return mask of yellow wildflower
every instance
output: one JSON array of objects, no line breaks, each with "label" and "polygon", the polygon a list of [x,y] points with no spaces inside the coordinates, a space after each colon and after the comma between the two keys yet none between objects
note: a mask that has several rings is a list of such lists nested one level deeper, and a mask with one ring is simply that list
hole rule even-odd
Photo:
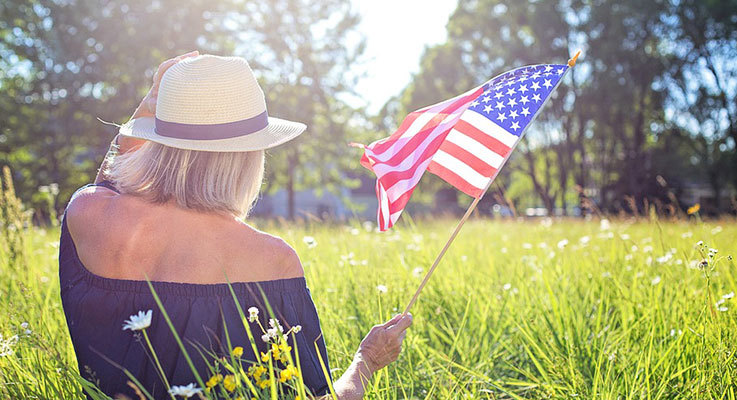
[{"label": "yellow wildflower", "polygon": [[281,359],[280,348],[281,347],[274,343],[272,343],[271,353],[272,353],[274,359],[277,360]]},{"label": "yellow wildflower", "polygon": [[287,363],[289,359],[289,355],[288,353],[292,350],[291,346],[287,345],[286,342],[279,343],[281,344],[272,343],[271,352],[274,360],[280,361],[284,363]]},{"label": "yellow wildflower", "polygon": [[283,383],[289,380],[298,376],[298,371],[293,365],[289,365],[289,366],[280,372],[279,381]]},{"label": "yellow wildflower", "polygon": [[700,203],[696,203],[696,204],[688,208],[687,213],[690,215],[697,213],[700,209]]},{"label": "yellow wildflower", "polygon": [[299,377],[299,372],[297,368],[293,365],[288,365],[286,368],[286,370],[288,370],[292,378],[297,378]]},{"label": "yellow wildflower", "polygon": [[258,365],[260,366],[253,366],[249,367],[248,373],[257,381],[259,381],[261,376],[268,371],[267,370],[264,366]]},{"label": "yellow wildflower", "polygon": [[278,346],[280,355],[279,359],[283,362],[285,363],[289,360],[288,356],[292,348],[285,342],[283,342]]},{"label": "yellow wildflower", "polygon": [[267,351],[266,353],[261,352],[261,361],[264,362],[268,362],[270,357],[270,352]]},{"label": "yellow wildflower", "polygon": [[232,392],[235,390],[236,386],[236,379],[234,375],[226,375],[224,379],[223,384],[225,388],[228,392]]},{"label": "yellow wildflower", "polygon": [[207,388],[212,388],[219,384],[223,379],[223,377],[220,373],[215,375],[211,376],[209,380],[205,383]]},{"label": "yellow wildflower", "polygon": [[294,400],[301,400],[301,396],[300,395],[296,395]]},{"label": "yellow wildflower", "polygon": [[240,346],[236,346],[232,351],[232,355],[235,357],[240,358],[243,354],[243,348]]},{"label": "yellow wildflower", "polygon": [[270,386],[271,382],[271,380],[269,379],[265,379],[265,380],[258,382],[259,387],[262,389],[266,388],[266,387]]}]

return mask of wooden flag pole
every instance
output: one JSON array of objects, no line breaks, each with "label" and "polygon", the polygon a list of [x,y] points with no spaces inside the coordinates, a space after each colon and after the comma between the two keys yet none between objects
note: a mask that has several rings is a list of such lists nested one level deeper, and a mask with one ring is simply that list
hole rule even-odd
[{"label": "wooden flag pole", "polygon": [[[496,173],[493,178],[489,180],[481,195],[475,198],[459,222],[452,234],[434,261],[430,269],[429,269],[420,285],[414,294],[411,300],[402,314],[407,314],[418,298],[421,292],[429,280],[432,274],[438,265],[440,261],[466,221],[475,209],[477,205],[488,189],[496,176]],[[501,165],[497,172],[501,170]]]},{"label": "wooden flag pole", "polygon": [[[494,180],[505,164],[509,157],[506,157],[495,173],[491,178],[482,192],[471,204],[442,249],[436,258],[431,267],[426,274],[403,313],[404,314],[408,313],[417,300],[421,292],[429,280],[435,269],[464,224],[475,209],[479,202],[491,185]],[[573,67],[582,50],[578,50],[577,52],[567,63],[569,67]],[[510,151],[511,154],[521,140],[521,137],[514,145]]]}]

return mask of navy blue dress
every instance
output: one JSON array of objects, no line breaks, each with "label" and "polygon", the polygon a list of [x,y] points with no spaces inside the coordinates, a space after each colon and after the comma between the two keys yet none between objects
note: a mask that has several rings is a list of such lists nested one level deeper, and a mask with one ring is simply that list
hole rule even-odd
[{"label": "navy blue dress", "polygon": [[[111,396],[120,393],[136,398],[121,367],[130,371],[155,398],[168,398],[166,390],[149,355],[140,333],[122,329],[124,321],[141,310],[153,310],[152,323],[146,330],[170,385],[186,385],[196,380],[163,316],[154,300],[147,282],[106,278],[94,274],[87,270],[80,260],[67,226],[65,213],[62,219],[59,260],[59,267],[62,303],[81,375],[96,384],[102,391]],[[165,282],[151,282],[201,377],[206,381],[209,373],[198,349],[205,349],[219,355],[227,355],[226,329],[233,347],[242,346],[244,350],[243,358],[254,360],[248,337],[227,284],[196,284]],[[326,350],[316,309],[303,277],[268,281],[233,283],[232,287],[245,314],[252,305],[260,310],[259,319],[268,328],[268,312],[261,293],[265,296],[274,314],[286,329],[295,325],[301,325],[302,329],[296,336],[304,382],[314,394],[325,394],[329,388],[315,349],[315,342],[328,371]],[[260,351],[266,351],[266,345],[260,338],[262,331],[253,323],[251,327]],[[109,182],[98,184],[116,190]]]}]

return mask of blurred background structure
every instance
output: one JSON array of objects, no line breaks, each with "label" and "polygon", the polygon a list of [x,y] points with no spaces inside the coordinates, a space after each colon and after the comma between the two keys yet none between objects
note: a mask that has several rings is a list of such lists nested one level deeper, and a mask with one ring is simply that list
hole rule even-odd
[{"label": "blurred background structure", "polygon": [[[190,50],[247,57],[262,83],[270,113],[306,123],[310,129],[297,140],[268,152],[264,196],[254,212],[266,216],[297,217],[307,215],[342,217],[356,215],[371,218],[375,211],[373,177],[359,166],[360,151],[346,146],[350,141],[367,143],[390,134],[407,112],[456,95],[508,69],[528,64],[563,62],[579,47],[584,53],[483,201],[480,211],[494,215],[583,215],[591,213],[681,215],[698,202],[703,214],[737,213],[737,0],[591,0],[509,1],[487,0],[432,2],[432,6],[415,1],[374,2],[285,0],[4,0],[0,5],[0,166],[11,166],[20,198],[40,211],[52,192],[56,209],[62,209],[75,189],[91,181],[115,131],[95,118],[124,123],[147,90],[156,65],[165,59]],[[470,200],[428,173],[413,199],[409,212],[461,210]],[[382,79],[378,71],[395,71],[396,77]],[[420,55],[414,66],[404,65],[412,54]],[[371,37],[381,38],[388,44],[377,47]],[[40,222],[50,217],[41,213],[35,217]],[[396,55],[394,64],[384,55]]]}]

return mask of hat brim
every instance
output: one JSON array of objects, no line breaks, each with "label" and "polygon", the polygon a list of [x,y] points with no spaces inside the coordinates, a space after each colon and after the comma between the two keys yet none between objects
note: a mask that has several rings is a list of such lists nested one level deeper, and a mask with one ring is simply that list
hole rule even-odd
[{"label": "hat brim", "polygon": [[240,136],[224,139],[201,140],[183,139],[159,135],[155,131],[155,119],[151,117],[142,117],[130,121],[120,127],[119,134],[154,142],[167,146],[181,149],[216,152],[239,152],[263,150],[283,144],[297,137],[306,130],[306,124],[295,122],[269,116],[267,127],[255,132]]}]

